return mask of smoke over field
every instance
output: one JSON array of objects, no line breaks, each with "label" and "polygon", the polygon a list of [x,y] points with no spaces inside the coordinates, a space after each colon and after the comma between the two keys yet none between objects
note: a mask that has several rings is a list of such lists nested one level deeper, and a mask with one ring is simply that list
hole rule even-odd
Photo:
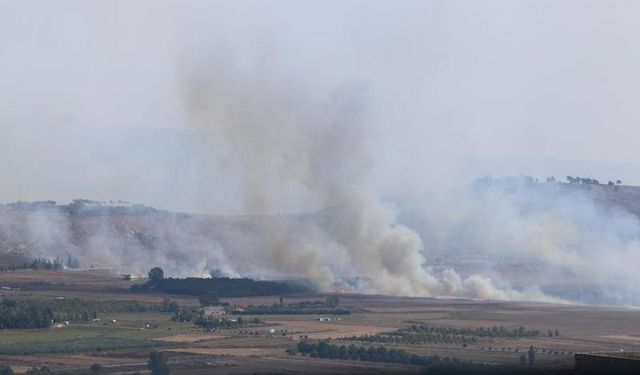
[{"label": "smoke over field", "polygon": [[636,305],[638,301],[634,268],[638,263],[639,218],[627,209],[640,193],[639,188],[598,186],[585,187],[554,183],[533,183],[523,179],[484,180],[446,194],[430,194],[420,197],[388,197],[382,200],[358,190],[339,198],[331,208],[300,214],[217,216],[178,214],[137,206],[80,202],[65,206],[51,204],[6,206],[0,210],[0,245],[6,254],[65,259],[69,256],[79,259],[81,266],[114,267],[116,271],[144,274],[151,265],[161,265],[169,275],[181,276],[219,274],[230,276],[277,277],[299,277],[309,279],[321,290],[340,290],[403,295],[513,300],[566,301]]},{"label": "smoke over field", "polygon": [[[50,4],[37,14],[19,4],[0,14],[0,157],[0,201],[71,200],[82,196],[108,202],[124,199],[160,208],[86,202],[7,206],[0,208],[0,250],[15,257],[77,258],[83,267],[99,265],[142,274],[157,264],[172,276],[220,274],[236,276],[306,278],[322,290],[347,290],[398,295],[516,300],[640,303],[635,270],[640,262],[640,197],[635,187],[538,183],[526,179],[474,180],[487,174],[504,175],[567,176],[597,164],[574,160],[602,160],[597,176],[637,183],[638,161],[634,132],[639,118],[635,97],[638,54],[632,31],[638,28],[634,13],[606,7],[589,13],[575,4],[522,4],[490,0],[491,6],[430,1],[376,2],[304,2],[288,1],[156,3],[117,6],[76,4],[69,14]],[[608,14],[614,22],[590,22],[595,14]],[[571,31],[566,28],[567,19],[578,19]],[[609,52],[593,55],[598,47]]]}]

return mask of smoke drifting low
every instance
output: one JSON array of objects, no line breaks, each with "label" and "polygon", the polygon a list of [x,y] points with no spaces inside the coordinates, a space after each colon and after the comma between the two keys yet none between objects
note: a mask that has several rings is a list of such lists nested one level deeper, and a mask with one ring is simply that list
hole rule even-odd
[{"label": "smoke drifting low", "polygon": [[158,264],[171,276],[206,275],[215,270],[230,276],[306,277],[321,289],[419,296],[640,304],[635,269],[640,262],[640,228],[633,190],[623,186],[620,191],[518,181],[468,184],[484,174],[529,174],[541,177],[591,173],[592,162],[557,163],[555,159],[600,160],[597,176],[638,184],[638,164],[619,162],[639,160],[636,144],[639,115],[636,97],[640,56],[637,44],[639,6],[630,3],[614,7],[596,3],[486,1],[482,3],[447,1],[266,1],[146,2],[64,2],[60,4],[13,2],[0,5],[0,152],[0,202],[85,198],[139,202],[166,210],[199,214],[183,215],[159,210],[109,215],[82,211],[74,216],[53,208],[31,211],[0,208],[0,238],[3,252],[49,257],[76,256],[84,266],[98,264],[140,274]]}]

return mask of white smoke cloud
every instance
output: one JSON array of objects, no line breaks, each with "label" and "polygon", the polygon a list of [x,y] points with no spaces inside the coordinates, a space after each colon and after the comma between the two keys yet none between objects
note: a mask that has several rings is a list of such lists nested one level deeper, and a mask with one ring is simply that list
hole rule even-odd
[{"label": "white smoke cloud", "polygon": [[[439,194],[399,208],[379,195],[451,188],[494,169],[533,174],[560,167],[553,161],[539,164],[539,158],[562,158],[619,162],[638,160],[636,92],[638,49],[630,48],[638,31],[637,5],[611,6],[573,2],[526,3],[500,0],[480,4],[430,1],[260,2],[139,2],[57,3],[7,2],[0,5],[0,151],[0,201],[79,198],[124,199],[173,210],[212,214],[302,214],[273,216],[128,219],[125,223],[98,217],[76,219],[49,213],[4,215],[0,219],[0,236],[27,239],[9,243],[10,250],[33,249],[33,256],[78,256],[86,264],[110,264],[143,272],[157,262],[171,275],[200,275],[217,268],[230,275],[298,275],[310,278],[321,288],[330,290],[347,278],[361,278],[364,291],[410,295],[505,299],[548,299],[547,295],[573,296],[535,285],[561,279],[575,287],[602,287],[608,301],[638,301],[631,285],[638,262],[638,224],[635,216],[601,207],[592,196],[526,188],[508,192],[494,188]],[[637,164],[623,164],[623,180],[637,181]],[[612,173],[614,163],[599,165],[599,174]],[[515,162],[516,157],[532,159],[534,166]],[[485,159],[498,160],[499,167],[486,166]],[[579,165],[590,174],[592,162]]]}]

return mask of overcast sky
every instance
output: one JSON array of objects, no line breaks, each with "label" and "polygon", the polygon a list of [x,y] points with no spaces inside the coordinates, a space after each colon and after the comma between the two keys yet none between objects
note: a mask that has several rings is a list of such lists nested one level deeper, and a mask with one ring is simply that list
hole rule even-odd
[{"label": "overcast sky", "polygon": [[[382,195],[451,187],[485,174],[592,175],[602,180],[622,178],[625,182],[640,184],[640,107],[637,102],[640,90],[640,1],[535,0],[401,1],[16,1],[0,1],[0,202],[45,199],[65,201],[78,197],[107,200],[127,200],[169,209],[200,212],[231,212],[239,208],[228,204],[229,188],[222,171],[215,185],[200,178],[203,169],[216,171],[217,160],[202,160],[197,128],[189,125],[179,86],[189,67],[205,65],[213,55],[236,71],[277,76],[320,96],[346,83],[364,86],[369,151],[374,165],[371,182]],[[221,196],[203,206],[198,197],[205,193]]]}]

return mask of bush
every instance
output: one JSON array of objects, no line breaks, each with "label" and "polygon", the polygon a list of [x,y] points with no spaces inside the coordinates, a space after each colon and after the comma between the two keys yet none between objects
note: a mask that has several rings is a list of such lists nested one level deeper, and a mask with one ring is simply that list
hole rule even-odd
[{"label": "bush", "polygon": [[153,283],[155,283],[164,279],[164,271],[159,267],[153,267],[148,273],[149,281]]}]

